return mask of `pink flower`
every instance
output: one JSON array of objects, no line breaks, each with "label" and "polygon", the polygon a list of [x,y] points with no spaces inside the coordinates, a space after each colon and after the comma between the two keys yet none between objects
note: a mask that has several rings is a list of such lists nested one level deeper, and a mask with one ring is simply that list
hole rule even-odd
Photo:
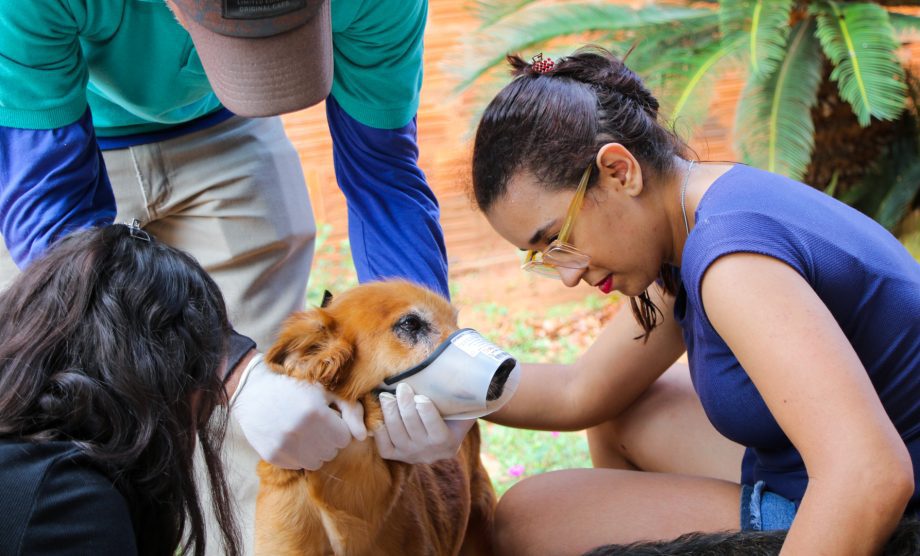
[{"label": "pink flower", "polygon": [[508,474],[513,477],[519,477],[523,474],[525,470],[525,466],[521,464],[511,465],[508,470]]},{"label": "pink flower", "polygon": [[552,437],[555,438],[559,437],[560,433],[561,432],[556,431],[552,431],[551,434]]}]

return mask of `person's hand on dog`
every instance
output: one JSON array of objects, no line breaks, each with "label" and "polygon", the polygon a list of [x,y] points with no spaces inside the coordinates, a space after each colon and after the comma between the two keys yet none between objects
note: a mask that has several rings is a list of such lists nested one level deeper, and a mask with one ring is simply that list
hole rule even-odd
[{"label": "person's hand on dog", "polygon": [[445,421],[429,398],[422,395],[415,395],[411,387],[401,382],[397,387],[395,396],[389,393],[381,393],[379,397],[384,418],[384,424],[374,429],[373,434],[378,450],[382,458],[412,463],[430,463],[455,456],[466,434],[476,421],[475,419]]},{"label": "person's hand on dog", "polygon": [[315,470],[336,457],[339,451],[350,443],[352,439],[363,440],[368,436],[363,419],[363,406],[358,403],[349,403],[328,392],[320,386],[273,372],[263,361],[259,353],[250,360],[231,402],[231,409],[250,444],[265,461],[281,468]]}]

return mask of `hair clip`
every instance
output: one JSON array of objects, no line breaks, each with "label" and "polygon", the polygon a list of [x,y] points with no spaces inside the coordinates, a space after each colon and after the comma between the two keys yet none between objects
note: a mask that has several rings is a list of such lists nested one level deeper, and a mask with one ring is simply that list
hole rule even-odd
[{"label": "hair clip", "polygon": [[532,57],[531,69],[536,73],[540,73],[541,74],[546,73],[554,69],[554,62],[548,55],[544,60],[543,54],[540,53]]},{"label": "hair clip", "polygon": [[151,241],[150,235],[144,230],[140,226],[140,222],[135,217],[129,225],[129,233],[131,237],[141,240],[149,242]]}]

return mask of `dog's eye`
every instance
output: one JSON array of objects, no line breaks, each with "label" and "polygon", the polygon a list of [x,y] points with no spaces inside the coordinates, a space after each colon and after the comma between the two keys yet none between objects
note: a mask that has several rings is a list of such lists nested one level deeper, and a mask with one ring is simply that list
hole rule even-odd
[{"label": "dog's eye", "polygon": [[422,336],[428,333],[430,329],[429,323],[417,314],[410,313],[401,317],[395,324],[393,328],[395,333],[402,338],[412,343],[418,342]]},{"label": "dog's eye", "polygon": [[398,321],[397,326],[402,330],[411,333],[416,333],[425,328],[426,324],[418,315],[410,314],[403,317]]}]

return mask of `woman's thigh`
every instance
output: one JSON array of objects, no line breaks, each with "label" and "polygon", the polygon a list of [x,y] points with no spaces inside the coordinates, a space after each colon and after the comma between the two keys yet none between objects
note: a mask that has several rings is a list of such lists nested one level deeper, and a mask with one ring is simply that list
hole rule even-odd
[{"label": "woman's thigh", "polygon": [[693,388],[687,364],[677,363],[667,371],[625,411],[614,420],[588,430],[588,437],[593,463],[598,467],[696,475],[739,482],[741,465],[744,448],[721,435],[710,423]]},{"label": "woman's thigh", "polygon": [[602,544],[670,539],[692,531],[710,532],[739,529],[740,486],[736,483],[703,477],[606,469],[575,469],[545,473],[525,480],[517,484],[502,497],[497,508],[494,537],[496,553],[509,556],[534,554],[549,555],[579,554]]}]

